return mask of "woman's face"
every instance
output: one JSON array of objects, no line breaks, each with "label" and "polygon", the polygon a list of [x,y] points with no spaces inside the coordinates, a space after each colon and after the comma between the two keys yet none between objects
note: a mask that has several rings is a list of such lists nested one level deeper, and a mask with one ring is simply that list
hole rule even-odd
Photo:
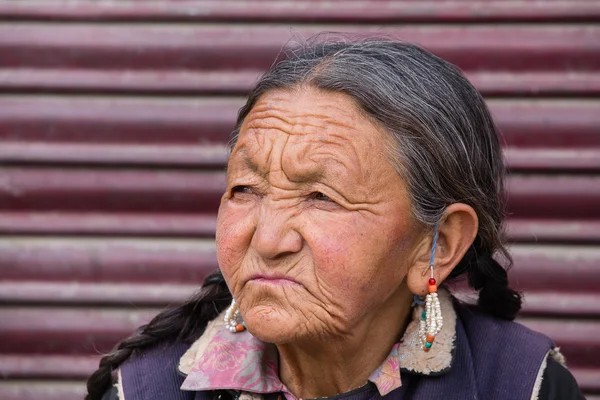
[{"label": "woman's face", "polygon": [[344,336],[371,320],[380,308],[386,307],[405,286],[401,284],[411,263],[410,253],[417,243],[419,234],[412,217],[405,185],[389,161],[386,152],[387,134],[362,114],[350,96],[309,88],[273,91],[263,95],[245,119],[228,164],[227,189],[220,204],[216,236],[219,265],[250,332],[263,341],[279,344]]}]

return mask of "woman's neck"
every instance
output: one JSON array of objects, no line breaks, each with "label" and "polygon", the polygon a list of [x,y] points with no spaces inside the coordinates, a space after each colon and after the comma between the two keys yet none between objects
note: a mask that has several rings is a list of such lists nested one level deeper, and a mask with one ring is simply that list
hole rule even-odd
[{"label": "woman's neck", "polygon": [[346,392],[364,385],[370,376],[384,361],[405,330],[409,319],[412,293],[402,284],[398,291],[375,312],[365,318],[361,324],[353,329],[352,336],[310,343],[278,345],[280,363],[280,378],[290,392],[300,399],[323,397],[327,397]]}]

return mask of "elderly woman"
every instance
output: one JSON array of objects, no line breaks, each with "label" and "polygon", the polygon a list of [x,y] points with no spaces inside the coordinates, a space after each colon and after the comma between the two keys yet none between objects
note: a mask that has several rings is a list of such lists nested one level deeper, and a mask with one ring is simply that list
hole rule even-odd
[{"label": "elderly woman", "polygon": [[[295,49],[260,79],[239,114],[231,142],[226,189],[219,208],[216,238],[219,272],[208,277],[199,293],[182,306],[162,312],[103,358],[99,369],[88,379],[88,399],[294,399],[323,398],[357,400],[370,399],[581,399],[580,391],[551,340],[512,321],[522,305],[520,296],[508,287],[506,272],[493,256],[510,260],[502,238],[504,165],[496,128],[481,96],[454,66],[416,46],[391,40],[313,41]],[[477,306],[462,305],[446,291],[446,283],[461,275],[480,294]]]}]

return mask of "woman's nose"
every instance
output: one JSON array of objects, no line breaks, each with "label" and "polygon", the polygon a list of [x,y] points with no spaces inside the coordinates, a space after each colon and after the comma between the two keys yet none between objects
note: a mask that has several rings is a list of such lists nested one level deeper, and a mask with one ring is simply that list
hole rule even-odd
[{"label": "woman's nose", "polygon": [[275,210],[267,207],[263,207],[252,240],[251,245],[259,255],[266,259],[275,259],[282,256],[299,252],[302,248],[303,244],[303,240],[301,234],[292,227],[291,220],[291,210]]}]

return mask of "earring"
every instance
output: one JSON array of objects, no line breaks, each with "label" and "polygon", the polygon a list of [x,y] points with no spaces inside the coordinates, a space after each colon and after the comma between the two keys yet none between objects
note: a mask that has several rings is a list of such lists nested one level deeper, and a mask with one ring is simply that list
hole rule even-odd
[{"label": "earring", "polygon": [[241,318],[240,312],[239,311],[239,307],[233,299],[231,304],[226,311],[224,318],[225,325],[228,330],[233,333],[243,332],[246,328],[244,323]]},{"label": "earring", "polygon": [[436,222],[434,230],[434,235],[429,266],[430,268],[430,276],[428,288],[428,293],[426,296],[424,309],[422,313],[419,328],[419,343],[425,352],[429,351],[434,341],[435,337],[439,332],[443,325],[443,320],[441,312],[441,308],[437,292],[437,286],[433,271],[434,265],[435,252],[438,236],[438,225]]}]

